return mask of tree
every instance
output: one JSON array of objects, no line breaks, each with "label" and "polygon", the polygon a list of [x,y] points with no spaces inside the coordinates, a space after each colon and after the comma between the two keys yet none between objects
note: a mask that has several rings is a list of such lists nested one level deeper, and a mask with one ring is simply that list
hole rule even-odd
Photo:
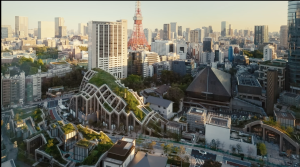
[{"label": "tree", "polygon": [[238,144],[240,143],[236,144],[236,147],[237,149],[239,155],[241,151],[242,153],[242,148],[240,144]]},{"label": "tree", "polygon": [[221,144],[220,140],[218,139],[216,139],[215,144],[217,150]]},{"label": "tree", "polygon": [[165,144],[163,143],[160,145],[164,152],[164,150]]},{"label": "tree", "polygon": [[286,132],[289,134],[292,134],[294,130],[291,126],[289,126],[286,128]]},{"label": "tree", "polygon": [[267,152],[266,145],[263,143],[259,143],[257,144],[258,150],[259,150],[261,155],[263,156],[267,154]]},{"label": "tree", "polygon": [[205,160],[204,164],[201,166],[206,167],[220,167],[223,165],[219,162],[215,161],[211,159],[207,160]]}]

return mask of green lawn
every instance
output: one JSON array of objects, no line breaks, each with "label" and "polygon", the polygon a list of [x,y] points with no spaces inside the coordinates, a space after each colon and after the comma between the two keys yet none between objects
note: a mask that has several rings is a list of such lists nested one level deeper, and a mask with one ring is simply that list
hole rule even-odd
[{"label": "green lawn", "polygon": [[80,146],[88,148],[92,143],[91,143],[87,140],[85,139],[83,139],[79,141],[76,143],[79,147]]}]

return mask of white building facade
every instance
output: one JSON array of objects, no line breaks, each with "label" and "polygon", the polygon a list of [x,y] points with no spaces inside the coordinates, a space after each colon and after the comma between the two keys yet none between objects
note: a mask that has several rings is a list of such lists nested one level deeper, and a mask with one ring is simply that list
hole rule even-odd
[{"label": "white building facade", "polygon": [[55,27],[54,22],[40,21],[38,23],[38,39],[52,38],[55,37],[55,29],[54,29]]},{"label": "white building facade", "polygon": [[22,38],[27,37],[28,37],[28,17],[19,16],[15,16],[15,33],[16,37]]},{"label": "white building facade", "polygon": [[115,22],[89,21],[88,27],[89,25],[88,32],[89,32],[88,39],[89,39],[88,44],[88,56],[89,54],[88,68],[89,70],[93,68],[100,68],[110,73],[114,76],[118,78],[127,78],[127,20],[119,20]]},{"label": "white building facade", "polygon": [[276,59],[277,57],[274,46],[273,46],[269,44],[265,46],[263,50],[263,57],[264,61]]}]

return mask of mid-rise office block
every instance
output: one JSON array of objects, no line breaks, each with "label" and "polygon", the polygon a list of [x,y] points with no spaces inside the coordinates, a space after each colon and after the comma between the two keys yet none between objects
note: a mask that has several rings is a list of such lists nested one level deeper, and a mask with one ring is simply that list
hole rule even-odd
[{"label": "mid-rise office block", "polygon": [[127,20],[119,20],[115,22],[89,21],[89,33],[88,37],[89,41],[88,44],[89,46],[88,51],[89,59],[88,65],[88,69],[96,68],[100,68],[110,73],[114,76],[120,78],[127,78]]},{"label": "mid-rise office block", "polygon": [[59,26],[59,32],[58,37],[60,38],[68,36],[67,35],[67,31],[66,26]]},{"label": "mid-rise office block", "polygon": [[151,50],[152,52],[156,52],[157,54],[161,56],[166,55],[171,52],[176,53],[176,43],[171,42],[173,41],[169,41],[163,40],[165,41],[156,40],[156,41],[151,43]]},{"label": "mid-rise office block", "polygon": [[300,64],[299,66],[300,60],[300,45],[299,41],[300,41],[299,37],[300,31],[300,2],[298,1],[289,1],[288,4],[288,51],[289,49],[288,58],[289,79],[289,83],[291,91],[296,93],[300,93]]},{"label": "mid-rise office block", "polygon": [[266,89],[267,96],[266,100],[268,101],[266,103],[267,107],[267,114],[269,115],[273,115],[274,104],[276,103],[279,92],[278,81],[278,71],[273,69],[268,69],[267,74],[267,91]]},{"label": "mid-rise office block", "polygon": [[164,24],[163,35],[163,40],[170,40],[171,38],[171,29],[169,28],[171,28],[170,25],[171,24]]},{"label": "mid-rise office block", "polygon": [[178,29],[177,24],[177,22],[172,22],[170,23],[171,27],[171,34],[173,31],[174,35],[174,38],[177,39],[177,34],[178,36],[177,31],[178,33],[177,27]]},{"label": "mid-rise office block", "polygon": [[28,17],[19,16],[15,16],[15,33],[16,37],[22,38],[27,37],[28,37]]},{"label": "mid-rise office block", "polygon": [[88,26],[87,25],[86,23],[79,23],[78,26],[78,35],[86,35],[85,30],[87,28],[84,28]]},{"label": "mid-rise office block", "polygon": [[172,62],[172,71],[175,73],[179,74],[180,76],[184,76],[188,74],[192,75],[192,73],[195,67],[195,63],[193,59],[183,60],[179,60],[181,59],[173,61]]},{"label": "mid-rise office block", "polygon": [[260,26],[255,26],[254,29],[254,35],[255,33],[254,40],[254,44],[257,45],[269,42],[268,30],[268,26],[267,25],[264,25]]},{"label": "mid-rise office block", "polygon": [[178,36],[183,36],[182,30],[182,26],[178,26]]},{"label": "mid-rise office block", "polygon": [[204,29],[196,28],[198,29],[193,30],[196,31],[198,31],[198,43],[199,43],[203,42],[204,36]]},{"label": "mid-rise office block", "polygon": [[1,39],[9,38],[13,38],[12,37],[13,33],[12,35],[12,30],[10,25],[1,25]]},{"label": "mid-rise office block", "polygon": [[58,27],[63,26],[64,26],[64,21],[65,23],[64,18],[60,17],[55,17],[55,37],[57,37],[61,38],[61,36],[59,36],[60,32],[60,28]]},{"label": "mid-rise office block", "polygon": [[203,42],[203,52],[212,52],[213,46],[212,41],[213,43],[212,38],[208,37],[206,37]]},{"label": "mid-rise office block", "polygon": [[223,37],[229,35],[227,34],[228,28],[228,26],[226,21],[222,21],[221,24],[221,36]]},{"label": "mid-rise office block", "polygon": [[263,60],[265,61],[270,60],[277,59],[276,51],[275,50],[274,46],[273,46],[269,44],[265,46],[263,50]]},{"label": "mid-rise office block", "polygon": [[282,25],[280,28],[280,46],[284,48],[282,49],[287,49],[288,47],[288,26],[286,25]]},{"label": "mid-rise office block", "polygon": [[54,22],[40,21],[38,23],[38,39],[52,38],[55,37],[55,31],[54,26],[55,28]]},{"label": "mid-rise office block", "polygon": [[148,43],[150,45],[152,41],[152,31],[150,29],[146,28],[145,27],[144,32],[145,36]]},{"label": "mid-rise office block", "polygon": [[188,110],[187,114],[188,130],[190,131],[199,132],[200,134],[204,134],[205,132],[205,128],[207,112],[206,109],[200,108],[192,107]]}]

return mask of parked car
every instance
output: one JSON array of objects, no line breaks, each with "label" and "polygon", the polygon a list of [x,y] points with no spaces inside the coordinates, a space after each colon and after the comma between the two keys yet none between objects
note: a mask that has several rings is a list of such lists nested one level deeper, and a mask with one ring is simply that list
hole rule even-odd
[{"label": "parked car", "polygon": [[291,155],[292,159],[296,160],[296,159],[295,155]]},{"label": "parked car", "polygon": [[263,159],[262,156],[257,156],[257,158],[258,160]]},{"label": "parked car", "polygon": [[267,159],[267,156],[263,156],[263,159]]},{"label": "parked car", "polygon": [[198,150],[200,154],[208,154],[206,152],[202,150]]},{"label": "parked car", "polygon": [[181,139],[180,142],[187,142],[183,139]]}]

